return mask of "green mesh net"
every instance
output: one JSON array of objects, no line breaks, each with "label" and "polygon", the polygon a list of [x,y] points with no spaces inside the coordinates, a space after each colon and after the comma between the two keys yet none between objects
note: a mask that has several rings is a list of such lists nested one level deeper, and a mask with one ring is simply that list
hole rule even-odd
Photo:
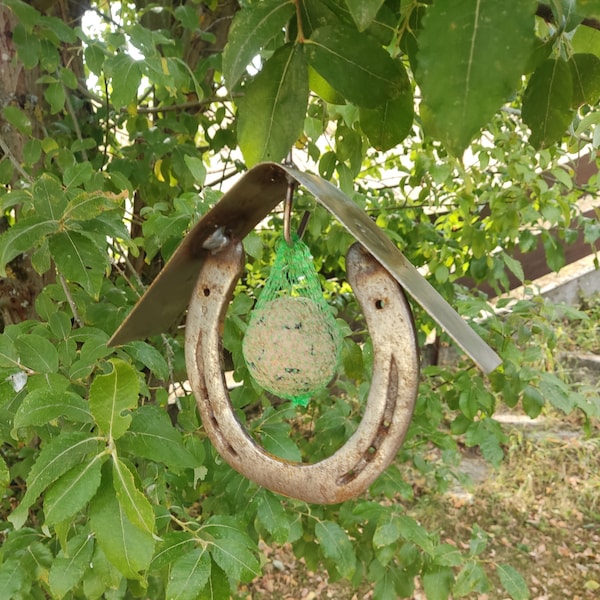
[{"label": "green mesh net", "polygon": [[302,241],[294,238],[291,245],[282,240],[278,244],[275,260],[269,277],[252,313],[243,342],[243,354],[251,376],[262,388],[297,405],[306,406],[312,395],[326,386],[335,374],[339,359],[342,337],[331,308],[325,300],[309,249]]}]

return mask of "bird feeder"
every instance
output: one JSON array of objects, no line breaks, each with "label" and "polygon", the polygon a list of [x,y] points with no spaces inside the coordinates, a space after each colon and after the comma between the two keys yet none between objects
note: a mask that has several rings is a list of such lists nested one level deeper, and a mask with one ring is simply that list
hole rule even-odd
[{"label": "bird feeder", "polygon": [[[413,317],[403,289],[413,297],[484,372],[491,372],[502,361],[439,294],[367,215],[340,190],[322,178],[285,165],[263,162],[247,172],[196,224],[108,343],[113,346],[164,332],[179,318],[187,306],[185,348],[188,376],[206,433],[221,456],[231,467],[258,484],[280,494],[313,503],[338,503],[360,495],[393,460],[404,439],[412,416],[419,383],[419,356]],[[241,240],[287,196],[292,185],[301,185],[357,239],[346,255],[347,277],[365,317],[373,348],[372,381],[362,419],[357,429],[340,449],[329,457],[315,463],[291,462],[270,454],[253,439],[234,414],[223,371],[221,334],[227,309],[245,263]]]}]

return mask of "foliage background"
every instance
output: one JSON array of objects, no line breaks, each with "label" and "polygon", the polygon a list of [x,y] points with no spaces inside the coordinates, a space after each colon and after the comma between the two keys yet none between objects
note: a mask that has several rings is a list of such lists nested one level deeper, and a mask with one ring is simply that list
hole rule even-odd
[{"label": "foliage background", "polygon": [[[485,558],[486,537],[475,523],[469,548],[461,551],[404,513],[415,492],[402,473],[409,468],[427,475],[432,494],[443,491],[454,477],[460,445],[477,448],[494,466],[502,462],[506,437],[493,414],[502,403],[536,417],[548,403],[566,413],[581,411],[587,421],[598,416],[598,398],[572,390],[552,373],[555,311],[538,299],[520,301],[502,316],[490,313],[487,297],[473,286],[486,283],[498,293],[508,286],[508,272],[524,280],[523,267],[512,255],[543,245],[548,266],[557,271],[564,263],[564,245],[575,240],[580,229],[591,247],[600,235],[597,219],[583,218],[575,201],[596,186],[596,175],[581,185],[565,159],[596,150],[600,77],[600,2],[554,0],[543,6],[531,1],[306,1],[130,3],[4,0],[0,7],[2,70],[0,85],[1,280],[0,395],[3,507],[0,585],[5,598],[226,598],[262,571],[259,541],[290,545],[310,569],[323,564],[332,580],[372,581],[374,598],[411,597],[417,576],[430,600],[490,591],[489,562],[508,596],[527,598],[525,582],[513,567]],[[191,226],[217,199],[229,179],[259,161],[283,159],[294,145],[293,159],[334,182],[362,206],[502,357],[504,366],[485,378],[469,364],[425,367],[413,424],[397,460],[361,499],[331,507],[307,505],[259,489],[223,464],[203,434],[192,395],[186,390],[181,329],[111,350],[106,342]],[[301,193],[296,205],[313,210],[306,235],[328,298],[349,324],[334,392],[315,397],[305,412],[270,400],[248,380],[239,349],[255,289],[265,279],[282,222],[280,213],[245,240],[248,263],[224,330],[226,357],[238,383],[232,400],[253,435],[267,449],[290,459],[316,460],[333,452],[355,428],[369,384],[371,351],[344,275],[343,259],[350,237]],[[422,342],[435,326],[414,306]]]}]

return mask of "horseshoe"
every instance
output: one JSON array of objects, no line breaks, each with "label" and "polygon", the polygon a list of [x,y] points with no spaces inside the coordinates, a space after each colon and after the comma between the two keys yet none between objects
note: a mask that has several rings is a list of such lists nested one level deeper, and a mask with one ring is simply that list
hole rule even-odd
[{"label": "horseshoe", "polygon": [[237,281],[244,266],[244,253],[240,243],[231,244],[218,254],[205,260],[188,308],[185,345],[188,376],[195,395],[204,427],[211,441],[221,456],[231,467],[258,484],[280,494],[310,503],[335,504],[356,497],[364,491],[393,460],[405,437],[412,415],[418,389],[419,367],[417,339],[411,310],[402,290],[394,278],[358,243],[351,246],[346,257],[347,276],[365,316],[372,341],[374,354],[371,387],[362,419],[356,431],[338,451],[317,463],[294,463],[272,455],[259,446],[235,416],[223,375],[221,336],[225,315]]},{"label": "horseshoe", "polygon": [[[263,162],[247,172],[198,222],[184,239],[165,267],[108,342],[110,347],[164,332],[179,319],[191,295],[186,330],[186,364],[205,428],[218,451],[230,465],[261,485],[280,493],[310,502],[336,503],[360,494],[392,460],[405,435],[415,402],[419,368],[412,314],[401,289],[406,289],[459,346],[487,374],[501,364],[501,359],[452,308],[358,205],[337,188],[321,178],[285,165]],[[235,418],[225,385],[221,361],[220,334],[227,306],[243,265],[242,239],[282,201],[292,180],[301,185],[361,243],[348,251],[347,275],[365,315],[375,350],[372,384],[362,421],[356,431],[341,449],[328,458],[314,464],[292,463],[269,454],[256,443]]]}]

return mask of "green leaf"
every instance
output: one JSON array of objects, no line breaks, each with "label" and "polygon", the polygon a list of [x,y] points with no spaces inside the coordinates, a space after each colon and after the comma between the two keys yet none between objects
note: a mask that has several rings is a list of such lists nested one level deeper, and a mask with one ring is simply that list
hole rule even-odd
[{"label": "green leaf", "polygon": [[35,211],[38,216],[42,216],[52,221],[58,221],[62,216],[67,203],[67,198],[64,190],[59,180],[55,177],[47,173],[43,173],[34,183],[32,190]]},{"label": "green leaf", "polygon": [[203,162],[200,158],[188,155],[185,155],[184,158],[185,163],[188,168],[194,179],[199,185],[203,185],[205,180],[207,171],[205,166]]},{"label": "green leaf", "polygon": [[21,364],[31,370],[38,373],[54,373],[58,371],[58,353],[55,346],[47,339],[41,336],[34,334],[19,336],[15,341],[15,347],[19,355]]},{"label": "green leaf", "polygon": [[533,47],[536,3],[531,0],[509,0],[501,2],[494,0],[457,0],[453,2],[435,2],[428,7],[423,22],[423,28],[418,37],[419,51],[416,77],[422,92],[421,113],[427,129],[441,140],[450,152],[457,156],[461,156],[469,143],[490,120],[503,103],[518,86]]},{"label": "green leaf", "polygon": [[8,467],[3,457],[0,456],[0,491],[5,490],[10,484],[11,479]]},{"label": "green leaf", "polygon": [[300,450],[294,441],[290,436],[289,426],[285,423],[277,422],[278,423],[264,424],[260,429],[260,436],[263,447],[269,452],[279,457],[292,462],[301,462],[302,458]]},{"label": "green leaf", "polygon": [[63,110],[65,104],[66,98],[64,87],[61,82],[49,83],[44,93],[44,96],[50,106],[50,112],[53,116]]},{"label": "green leaf", "polygon": [[198,596],[206,585],[209,579],[211,571],[211,558],[206,548],[196,548],[177,559],[171,568],[166,590],[166,600],[197,600]]},{"label": "green leaf", "polygon": [[345,0],[349,10],[356,25],[358,30],[361,32],[368,28],[372,23],[383,3],[383,0]]},{"label": "green leaf", "polygon": [[530,597],[526,582],[517,570],[513,567],[509,565],[497,565],[496,571],[504,588],[513,600],[528,600]]},{"label": "green leaf", "polygon": [[457,576],[452,590],[453,596],[457,598],[465,596],[473,592],[479,592],[483,593],[489,590],[489,584],[485,572],[479,563],[469,562],[462,567]]},{"label": "green leaf", "polygon": [[573,84],[573,93],[571,103],[571,107],[575,109],[583,104],[596,105],[600,97],[600,58],[593,54],[589,53],[587,54],[575,54],[570,57],[568,63],[571,73]]},{"label": "green leaf", "polygon": [[86,401],[78,395],[73,392],[48,389],[37,389],[32,391],[26,396],[15,414],[13,425],[14,430],[24,427],[45,425],[60,418],[75,422],[84,423],[92,422],[92,418]]},{"label": "green leaf", "polygon": [[309,62],[315,70],[349,101],[362,107],[375,108],[396,97],[406,91],[406,74],[401,64],[393,59],[374,39],[365,34],[358,34],[353,29],[337,26],[323,26],[314,31],[310,39],[305,41],[305,48]]},{"label": "green leaf", "polygon": [[307,65],[300,45],[288,44],[278,49],[275,53],[264,65],[261,71],[252,82],[247,85],[245,96],[239,100],[238,129],[238,141],[248,167],[265,160],[279,161],[286,156],[294,143],[302,133],[308,98],[308,78]]},{"label": "green leaf", "polygon": [[434,568],[424,573],[422,577],[424,590],[427,598],[427,600],[446,600],[449,598],[454,578],[452,569],[445,567],[434,567]]},{"label": "green leaf", "polygon": [[197,541],[190,533],[181,531],[173,531],[165,535],[152,560],[150,569],[154,571],[160,570],[177,559],[189,553],[195,546]]},{"label": "green leaf", "polygon": [[49,574],[49,584],[52,594],[61,598],[80,582],[85,572],[89,567],[93,551],[93,537],[87,532],[82,532],[69,540],[65,549],[60,551],[53,562]]},{"label": "green leaf", "polygon": [[58,228],[58,222],[54,221],[50,221],[38,216],[19,220],[16,224],[11,227],[0,236],[0,274],[6,277],[6,265],[17,256],[31,249],[47,236],[55,232]]},{"label": "green leaf", "polygon": [[429,554],[432,554],[434,550],[434,546],[430,538],[426,529],[410,517],[403,515],[398,515],[396,518],[400,526],[403,538],[414,543]]},{"label": "green leaf", "polygon": [[27,477],[27,490],[21,502],[7,519],[12,522],[16,529],[21,528],[27,517],[27,511],[40,494],[51,484],[76,465],[84,461],[91,455],[99,454],[99,439],[90,437],[86,432],[68,432],[59,435],[43,446]]},{"label": "green leaf", "polygon": [[567,63],[561,59],[547,59],[534,72],[530,79],[524,94],[523,100],[522,115],[523,120],[531,129],[530,143],[536,148],[545,148],[557,142],[561,139],[572,120],[573,114],[571,107],[573,92],[573,86],[571,72]]},{"label": "green leaf", "polygon": [[90,525],[96,537],[98,543],[108,559],[125,577],[132,579],[142,579],[141,573],[147,570],[150,564],[154,549],[154,540],[152,534],[133,525],[118,500],[108,470],[105,468],[99,490],[90,503],[89,514]]},{"label": "green leaf", "polygon": [[228,41],[223,51],[222,64],[223,75],[230,90],[234,87],[244,73],[246,68],[272,38],[281,33],[284,27],[295,12],[294,3],[289,0],[267,0],[243,9],[237,12],[229,30]]},{"label": "green leaf", "polygon": [[119,458],[114,458],[113,463],[113,484],[116,494],[117,499],[121,508],[133,526],[143,531],[153,534],[155,520],[155,516],[151,504],[142,492],[137,489],[133,475],[124,463]]},{"label": "green leaf", "polygon": [[167,362],[163,355],[153,346],[145,342],[137,341],[126,344],[126,349],[134,359],[140,362],[152,372],[158,379],[167,380],[169,377],[169,367]]},{"label": "green leaf", "polygon": [[344,577],[350,579],[352,578],[356,569],[356,558],[353,547],[346,533],[337,523],[330,521],[318,521],[315,527],[315,536],[321,546],[322,551],[324,556],[333,561],[338,572]]},{"label": "green leaf", "polygon": [[141,70],[138,62],[133,59],[130,55],[124,52],[120,52],[113,56],[108,57],[104,62],[104,66],[106,73],[112,80],[112,91],[110,97],[111,102],[116,110],[126,106],[131,103],[136,101],[138,90],[141,80]]},{"label": "green leaf", "polygon": [[589,16],[593,17],[600,18],[600,0],[577,0],[577,12],[584,16]]},{"label": "green leaf", "polygon": [[20,558],[10,558],[0,565],[0,584],[4,598],[17,598],[22,595],[20,593],[26,574],[26,567]]},{"label": "green leaf", "polygon": [[407,79],[407,85],[406,90],[393,99],[387,101],[375,109],[360,108],[360,124],[361,128],[368,138],[371,145],[378,150],[385,151],[392,149],[406,138],[412,129],[414,114],[413,96]]},{"label": "green leaf", "polygon": [[94,298],[98,297],[104,280],[109,259],[106,249],[99,246],[87,236],[75,231],[64,231],[53,236],[49,241],[50,251],[58,269],[68,280],[80,284],[88,294]]},{"label": "green leaf", "polygon": [[211,546],[210,550],[214,560],[228,575],[232,581],[248,582],[259,574],[260,568],[255,552],[256,545],[245,532],[243,528],[235,518],[223,515],[211,517],[206,521],[201,530],[203,534],[209,534]]},{"label": "green leaf", "polygon": [[289,518],[283,505],[281,498],[265,490],[259,500],[257,510],[257,517],[259,521],[273,538],[276,543],[282,544],[288,541],[290,530]]},{"label": "green leaf", "polygon": [[44,501],[43,505],[46,525],[51,526],[70,518],[86,506],[95,494],[100,484],[101,478],[101,468],[105,455],[98,454],[88,462],[75,466],[50,486],[44,495]]},{"label": "green leaf", "polygon": [[515,259],[509,255],[505,252],[502,252],[501,256],[503,261],[511,272],[515,275],[520,282],[524,282],[525,278],[523,268],[521,262]]},{"label": "green leaf", "polygon": [[546,261],[548,265],[553,271],[557,272],[564,267],[566,262],[564,249],[555,236],[548,230],[544,229],[541,233],[542,241],[545,253]]},{"label": "green leaf", "polygon": [[177,470],[185,468],[194,468],[200,466],[194,457],[184,446],[181,434],[173,426],[165,410],[157,406],[147,405],[139,408],[134,412],[130,426],[119,440],[118,447],[121,451],[128,453],[133,456],[140,457],[165,464]]},{"label": "green leaf", "polygon": [[89,181],[92,177],[94,173],[92,165],[89,161],[81,161],[69,166],[64,169],[63,178],[63,182],[66,188],[74,188]]},{"label": "green leaf", "polygon": [[2,108],[2,114],[5,120],[16,128],[20,132],[27,136],[32,136],[32,125],[30,120],[24,111],[15,106],[9,105]]},{"label": "green leaf", "polygon": [[113,366],[112,372],[106,375],[100,375],[95,378],[90,388],[89,399],[90,410],[100,431],[114,440],[122,436],[129,427],[131,422],[131,415],[124,412],[137,406],[139,391],[139,381],[136,373],[131,366],[119,359],[110,360]]},{"label": "green leaf", "polygon": [[399,522],[392,518],[378,524],[378,525],[373,536],[373,545],[376,547],[381,547],[393,544],[400,538],[402,532],[401,531]]}]

